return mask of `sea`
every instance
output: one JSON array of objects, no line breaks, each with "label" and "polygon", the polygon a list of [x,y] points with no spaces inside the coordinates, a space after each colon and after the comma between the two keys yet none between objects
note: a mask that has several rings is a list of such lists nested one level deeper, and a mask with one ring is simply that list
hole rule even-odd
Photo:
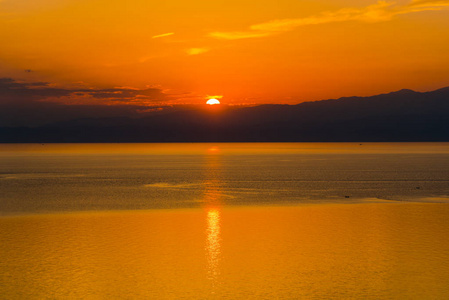
[{"label": "sea", "polygon": [[0,144],[0,298],[5,299],[448,299],[449,292],[449,143],[175,143],[119,144]]}]

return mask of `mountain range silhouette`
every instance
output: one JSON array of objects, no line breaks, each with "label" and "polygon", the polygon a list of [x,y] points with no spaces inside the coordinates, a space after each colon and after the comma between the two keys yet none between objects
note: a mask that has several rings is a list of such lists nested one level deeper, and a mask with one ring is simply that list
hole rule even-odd
[{"label": "mountain range silhouette", "polygon": [[449,87],[429,92],[417,92],[405,89],[390,93],[367,97],[346,97],[335,99],[301,103],[296,105],[281,105],[273,104],[250,107],[242,107],[221,105],[220,109],[189,106],[168,107],[140,117],[120,117],[82,118],[50,123],[38,126],[0,127],[0,142],[33,142],[37,143],[54,142],[340,142],[449,141]]}]

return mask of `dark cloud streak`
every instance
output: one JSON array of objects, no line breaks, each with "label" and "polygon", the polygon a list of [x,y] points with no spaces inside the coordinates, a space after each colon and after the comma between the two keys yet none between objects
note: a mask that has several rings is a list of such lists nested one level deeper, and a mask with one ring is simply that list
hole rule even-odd
[{"label": "dark cloud streak", "polygon": [[32,99],[45,100],[45,98],[71,96],[87,95],[97,99],[124,100],[132,100],[138,97],[143,98],[148,101],[167,101],[170,97],[162,92],[162,90],[155,88],[140,89],[124,88],[96,89],[66,89],[50,87],[48,83],[40,82],[22,83],[10,78],[0,78],[0,100],[8,100],[8,98],[14,98],[14,100],[26,100]]},{"label": "dark cloud streak", "polygon": [[[162,90],[155,88],[138,89],[126,88],[92,89],[73,89],[55,88],[44,82],[34,82],[26,83],[17,81],[11,78],[0,78],[0,126],[35,126],[53,122],[80,118],[99,117],[113,117],[124,116],[128,117],[141,116],[143,112],[160,107],[159,103],[168,101],[172,99],[171,95],[164,94]],[[82,98],[83,105],[73,104]]]},{"label": "dark cloud streak", "polygon": [[0,101],[12,101],[16,100],[23,101],[31,100],[42,99],[49,97],[58,97],[67,96],[71,93],[69,90],[53,88],[49,87],[48,83],[40,82],[28,83],[24,83],[18,82],[10,78],[0,78]]}]

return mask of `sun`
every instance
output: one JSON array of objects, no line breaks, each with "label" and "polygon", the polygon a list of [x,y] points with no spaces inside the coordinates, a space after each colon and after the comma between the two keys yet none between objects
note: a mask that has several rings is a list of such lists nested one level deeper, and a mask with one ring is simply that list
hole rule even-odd
[{"label": "sun", "polygon": [[214,98],[213,99],[209,99],[206,103],[206,104],[211,105],[216,105],[220,104],[220,101]]}]

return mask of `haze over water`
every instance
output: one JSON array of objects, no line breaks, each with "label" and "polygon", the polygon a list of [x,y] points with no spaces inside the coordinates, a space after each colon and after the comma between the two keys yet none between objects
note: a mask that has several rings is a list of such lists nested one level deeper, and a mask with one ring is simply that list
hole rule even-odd
[{"label": "haze over water", "polygon": [[449,215],[449,143],[263,143],[239,144],[102,144],[0,145],[0,210],[2,214],[0,236],[0,274],[0,294],[9,299],[73,298],[78,299],[131,298],[151,299],[274,299],[446,299],[448,292],[449,226],[447,222]]}]

